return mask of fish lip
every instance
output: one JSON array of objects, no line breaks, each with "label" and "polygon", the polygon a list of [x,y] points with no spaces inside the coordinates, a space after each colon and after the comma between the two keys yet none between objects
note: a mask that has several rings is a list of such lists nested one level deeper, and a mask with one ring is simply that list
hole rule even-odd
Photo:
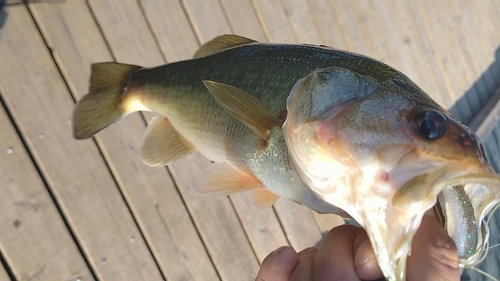
[{"label": "fish lip", "polygon": [[[477,173],[470,173],[459,175],[443,181],[438,184],[444,187],[453,186],[462,186],[469,199],[473,209],[473,216],[475,220],[478,240],[476,248],[471,255],[459,259],[459,264],[460,268],[467,268],[479,264],[486,257],[488,250],[489,231],[487,218],[497,206],[500,202],[500,193],[498,189],[500,186],[500,176],[491,171],[484,170]],[[453,214],[444,216],[446,221],[449,217],[453,218]],[[468,235],[466,231],[459,235]]]},{"label": "fish lip", "polygon": [[[479,159],[469,157],[461,159],[437,157],[426,153],[421,153],[418,149],[403,156],[396,166],[394,166],[391,173],[395,174],[404,172],[406,167],[411,167],[408,172],[411,176],[396,183],[394,187],[397,190],[392,199],[392,203],[396,206],[402,204],[398,202],[406,195],[413,195],[413,200],[432,197],[436,198],[439,193],[446,187],[452,185],[460,185],[461,182],[466,183],[474,183],[470,180],[480,180],[481,176],[493,181],[495,173],[489,165]],[[421,170],[416,172],[413,168],[418,161],[422,166]],[[415,159],[410,157],[415,156]]]},{"label": "fish lip", "polygon": [[[418,201],[418,200],[427,202],[427,207],[432,207],[436,203],[441,204],[439,195],[445,188],[455,186],[462,186],[468,196],[473,208],[473,215],[477,225],[478,240],[476,250],[468,257],[459,259],[459,267],[464,268],[473,266],[479,263],[486,257],[487,253],[489,230],[485,219],[500,202],[500,176],[496,174],[488,164],[480,159],[471,158],[467,158],[460,161],[453,161],[445,165],[432,173],[420,176],[429,180],[427,183],[428,187],[426,191],[419,194],[413,193],[412,199]],[[404,201],[408,202],[408,200],[402,200],[403,196],[397,192],[392,201],[394,206],[405,206]],[[401,191],[409,188],[404,185],[411,184],[411,180],[401,187]],[[454,214],[447,214],[444,219],[453,219]],[[461,235],[467,235],[467,231],[460,233],[457,234]]]},{"label": "fish lip", "polygon": [[[477,248],[473,255],[459,261],[460,267],[470,267],[480,262],[486,255],[488,232],[487,226],[484,221],[484,217],[500,202],[500,188],[493,187],[500,187],[500,176],[496,174],[489,165],[480,159],[472,158],[466,158],[461,160],[451,159],[442,159],[438,167],[434,167],[432,172],[426,172],[418,174],[399,185],[393,185],[395,192],[389,200],[387,209],[384,211],[387,217],[396,218],[396,224],[402,224],[398,226],[393,226],[391,230],[377,229],[378,234],[372,233],[369,240],[385,243],[384,250],[377,255],[377,259],[382,258],[391,260],[390,265],[385,265],[384,274],[391,273],[399,277],[404,275],[407,256],[410,250],[411,241],[420,224],[424,213],[436,204],[438,195],[443,189],[449,186],[460,185],[471,186],[466,193],[473,200],[477,201],[474,207],[474,217],[477,222],[479,240]],[[411,167],[412,157],[403,156],[409,159],[401,160],[397,163],[407,167]],[[365,227],[378,227],[370,221],[364,221]],[[433,160],[433,156],[424,154],[417,157],[421,160],[427,156]],[[417,187],[412,190],[412,186]],[[400,234],[395,234],[400,230]],[[375,235],[380,237],[371,237]],[[394,246],[386,246],[392,244]]]}]

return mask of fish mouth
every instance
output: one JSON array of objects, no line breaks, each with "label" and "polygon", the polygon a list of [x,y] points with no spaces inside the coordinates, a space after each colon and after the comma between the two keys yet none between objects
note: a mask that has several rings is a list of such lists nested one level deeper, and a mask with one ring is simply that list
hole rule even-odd
[{"label": "fish mouth", "polygon": [[[500,176],[495,173],[490,166],[482,161],[471,158],[466,158],[459,161],[456,160],[432,172],[416,176],[398,188],[391,200],[392,210],[388,210],[387,217],[396,214],[398,221],[402,223],[409,219],[410,224],[406,223],[406,229],[399,238],[393,250],[392,256],[395,268],[395,274],[404,280],[406,265],[406,259],[409,252],[412,238],[419,226],[425,212],[429,209],[434,207],[448,233],[454,240],[459,253],[459,267],[464,268],[474,266],[483,260],[487,255],[489,231],[486,219],[500,202]],[[477,239],[470,242],[471,237]],[[445,197],[447,193],[453,195]]]},{"label": "fish mouth", "polygon": [[[449,234],[455,242],[459,253],[459,264],[461,268],[471,267],[481,262],[487,256],[489,234],[488,219],[493,213],[500,202],[500,177],[495,174],[468,174],[443,181],[437,184],[443,190],[438,196],[437,209]],[[450,189],[462,190],[465,195],[464,201],[456,202],[448,202],[451,201],[442,195]],[[466,239],[475,236],[476,242],[468,249],[464,242]],[[463,217],[470,217],[473,221],[473,225],[463,222]],[[449,206],[459,206],[459,211],[454,208],[445,208]],[[463,223],[457,227],[452,226],[458,222]]]}]

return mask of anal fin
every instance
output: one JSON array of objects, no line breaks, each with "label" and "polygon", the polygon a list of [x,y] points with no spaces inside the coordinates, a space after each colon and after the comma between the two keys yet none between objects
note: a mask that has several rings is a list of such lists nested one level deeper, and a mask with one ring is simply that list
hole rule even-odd
[{"label": "anal fin", "polygon": [[264,188],[259,188],[249,191],[252,193],[253,201],[254,202],[251,202],[252,206],[256,208],[257,209],[266,209],[272,206],[279,198],[280,197],[276,195]]},{"label": "anal fin", "polygon": [[143,142],[139,152],[140,156],[145,164],[155,167],[160,167],[179,160],[183,158],[196,150],[193,146],[184,139],[172,126],[167,118],[162,116],[155,116],[149,123],[145,133]]}]

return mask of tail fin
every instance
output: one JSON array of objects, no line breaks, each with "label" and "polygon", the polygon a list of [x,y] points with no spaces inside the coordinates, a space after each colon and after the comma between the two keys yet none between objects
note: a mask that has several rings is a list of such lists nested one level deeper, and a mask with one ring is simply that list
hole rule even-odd
[{"label": "tail fin", "polygon": [[73,112],[73,135],[75,139],[87,139],[106,127],[117,121],[126,114],[121,104],[124,100],[120,96],[123,92],[127,81],[131,73],[140,68],[139,66],[108,62],[110,63],[98,63],[92,65],[89,93],[82,98],[76,105]]}]

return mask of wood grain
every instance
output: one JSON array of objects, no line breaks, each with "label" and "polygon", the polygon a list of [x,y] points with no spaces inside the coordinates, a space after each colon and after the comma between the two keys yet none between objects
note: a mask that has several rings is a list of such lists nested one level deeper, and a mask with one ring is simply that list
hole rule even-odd
[{"label": "wood grain", "polygon": [[[57,198],[66,217],[99,279],[162,280],[161,275],[144,241],[95,144],[91,141],[77,142],[72,139],[69,118],[74,103],[25,6],[9,6],[8,11],[11,16],[6,26],[0,52],[3,62],[0,66],[0,86],[3,90],[2,95],[50,188]],[[134,243],[130,242],[130,237],[135,237]]]},{"label": "wood grain", "polygon": [[[274,207],[284,229],[290,245],[299,251],[317,244],[322,238],[322,233],[312,213],[307,207],[285,200],[279,200]],[[290,15],[292,9],[296,9],[300,7],[307,8],[307,2],[296,1],[288,3],[282,2],[279,6],[276,1],[269,1],[263,0],[254,2],[256,12],[257,10],[262,12],[261,24],[270,32],[268,36],[271,42],[297,42],[292,31],[292,25],[289,24],[289,20],[293,22],[296,16]],[[321,39],[313,21],[309,21],[306,28],[313,29],[309,31],[315,38],[311,36],[312,40],[321,40]],[[285,18],[280,18],[281,14]],[[272,13],[268,9],[272,9]],[[289,15],[290,19],[285,15]]]},{"label": "wood grain", "polygon": [[[413,17],[408,3],[398,2],[394,5],[387,5],[388,13],[394,16],[397,21],[402,23],[394,26],[394,28],[403,44],[403,52],[401,55],[408,58],[409,62],[412,66],[409,70],[408,76],[427,93],[439,104],[446,108],[450,107],[452,100],[448,93],[443,77],[444,73],[440,72],[437,64],[434,58],[433,53],[428,41],[427,35],[420,32],[415,23],[418,20]],[[389,30],[389,25],[384,28]],[[399,46],[392,46],[393,49]],[[397,56],[394,61],[398,60]],[[417,56],[414,54],[420,54]]]},{"label": "wood grain", "polygon": [[260,23],[267,37],[269,42],[274,43],[295,43],[296,39],[292,31],[284,10],[279,1],[271,0],[252,0],[252,3],[257,16],[260,20]]},{"label": "wood grain", "polygon": [[[94,280],[73,240],[44,184],[3,108],[0,107],[0,173],[0,231],[0,242],[1,252],[10,266],[13,273],[18,280],[36,279],[41,280],[67,280],[81,278],[88,280]],[[3,270],[0,274],[0,280],[9,280]],[[4,92],[5,88],[1,87],[0,92]]]},{"label": "wood grain", "polygon": [[[6,268],[0,266],[0,281],[11,281],[10,277],[9,276],[6,271]],[[91,279],[89,278],[89,280],[93,280]]]},{"label": "wood grain", "polygon": [[355,19],[356,17],[352,8],[350,0],[332,0],[330,1],[332,9],[330,17],[333,21],[335,18],[340,29],[341,34],[343,34],[346,42],[346,50],[357,53],[366,55],[370,55],[369,49],[366,44],[366,41],[358,24]]},{"label": "wood grain", "polygon": [[[199,45],[222,33],[234,33],[264,42],[325,44],[333,47],[371,56],[403,71],[440,104],[466,123],[476,117],[475,123],[491,163],[498,168],[500,133],[497,110],[491,95],[500,84],[500,7],[497,0],[394,1],[334,0],[164,0],[125,0],[73,0],[28,4],[37,26],[23,4],[7,6],[8,17],[0,39],[0,93],[20,132],[18,137],[0,106],[0,172],[1,212],[0,249],[17,279],[62,280],[92,280],[92,276],[47,192],[52,192],[99,280],[253,280],[262,259],[276,247],[289,243],[298,250],[316,244],[327,231],[342,221],[336,216],[316,214],[299,205],[280,200],[273,209],[258,212],[248,206],[246,194],[224,197],[201,197],[192,193],[186,185],[210,163],[197,153],[165,169],[154,169],[146,166],[138,159],[137,152],[145,126],[144,117],[151,118],[152,114],[134,114],[98,134],[94,140],[75,142],[71,136],[70,116],[74,100],[86,94],[91,63],[116,60],[120,62],[151,66],[190,58]],[[0,281],[10,279],[0,266]],[[24,140],[33,158],[29,158],[20,140]],[[7,0],[8,4],[23,2],[19,0]],[[15,148],[9,155],[5,146]],[[496,263],[493,251],[488,257]],[[17,218],[21,224],[17,227],[13,225]]]},{"label": "wood grain", "polygon": [[[160,268],[168,280],[216,280],[217,275],[208,255],[170,176],[165,169],[156,169],[144,165],[138,156],[138,149],[145,127],[140,114],[133,114],[95,137],[104,155],[150,247]],[[36,19],[52,49],[58,65],[77,99],[87,93],[90,64],[94,62],[110,61],[112,58],[92,16],[84,1],[73,1],[65,5],[33,5],[32,9]]]},{"label": "wood grain", "polygon": [[[167,62],[172,62],[192,57],[195,52],[199,47],[199,43],[195,33],[191,27],[190,22],[180,2],[171,0],[165,1],[143,0],[140,3],[144,13],[144,18],[148,23],[152,34],[155,38],[159,48],[166,58]],[[165,17],[167,13],[171,16]]]},{"label": "wood grain", "polygon": [[323,44],[338,49],[349,50],[344,36],[348,36],[343,33],[337,20],[333,15],[334,9],[331,4],[329,0],[308,0],[308,6],[311,13],[311,17],[315,22],[319,33],[322,39]]},{"label": "wood grain", "polygon": [[233,33],[262,42],[268,41],[263,30],[258,17],[254,10],[251,1],[229,0],[221,0],[220,2],[228,23]]},{"label": "wood grain", "polygon": [[[183,6],[187,15],[191,22],[195,19],[203,22],[203,25],[192,25],[199,42],[206,42],[214,37],[219,35],[231,33],[229,29],[227,28],[228,24],[220,24],[221,21],[226,21],[224,14],[220,5],[218,1],[210,0],[203,1],[191,0],[180,0]],[[201,32],[199,28],[202,28],[206,30],[210,30],[210,35],[205,32]]]},{"label": "wood grain", "polygon": [[[220,276],[224,280],[235,280],[243,276],[255,276],[258,264],[232,205],[228,198],[222,197],[213,197],[207,198],[192,194],[187,185],[197,175],[204,170],[208,163],[198,154],[191,157],[200,157],[189,160],[183,160],[169,168],[173,175],[177,186],[195,223]],[[139,51],[135,49],[134,45],[123,46],[127,41],[138,40],[139,34],[146,31],[128,26],[125,17],[136,10],[131,5],[136,1],[129,1],[130,8],[121,10],[119,16],[113,16],[113,8],[105,7],[115,2],[111,1],[105,5],[100,1],[90,2],[95,10],[99,10],[98,21],[102,18],[118,24],[111,25],[101,25],[102,29],[107,40],[111,46],[121,46],[116,50],[112,47],[113,51],[119,62],[123,56],[131,60],[140,61],[140,57],[135,54]],[[148,52],[151,57],[147,60],[154,61],[159,65],[165,62],[155,60],[161,56],[160,52]],[[148,41],[142,42],[146,45],[155,44],[153,37],[149,31]],[[181,32],[193,32],[190,26],[184,26]],[[147,5],[144,0],[141,5],[147,12]],[[115,35],[127,33],[127,38]],[[126,31],[114,30],[123,27]],[[146,40],[145,35],[141,34],[142,40]],[[120,25],[120,16],[124,22]],[[103,6],[94,7],[98,3]],[[155,21],[149,19],[150,24]],[[142,26],[146,22],[137,24]],[[189,57],[193,55],[190,51]],[[177,43],[172,40],[172,44]]]},{"label": "wood grain", "polygon": [[300,43],[315,44],[324,44],[318,29],[310,11],[306,0],[281,0],[281,4],[285,14],[287,18],[291,29],[295,37],[296,42]]},{"label": "wood grain", "polygon": [[188,186],[196,175],[202,173],[211,162],[199,153],[195,153],[187,157],[182,161],[176,162],[170,165],[171,170],[195,222],[200,230],[200,234],[206,242],[207,248],[221,277],[222,280],[253,280],[258,272],[258,262],[232,205],[229,198],[220,196],[212,196],[208,197],[198,195],[191,191]]},{"label": "wood grain", "polygon": [[[247,237],[260,262],[272,251],[281,246],[288,244],[278,219],[273,209],[263,210],[255,210],[249,203],[251,199],[250,194],[243,193],[230,196],[232,202],[244,229]],[[242,15],[235,11],[236,5],[230,1],[226,1],[227,6],[222,6],[226,16],[230,18],[242,17],[238,21],[249,23],[242,26],[229,26],[226,20],[213,20],[219,25],[218,29],[230,31],[238,34],[251,33],[248,31],[253,30],[252,34],[257,36],[256,38],[265,38],[264,34],[260,28],[256,15],[252,13],[246,13]],[[212,31],[204,25],[203,20],[211,14],[216,13],[211,10],[201,10],[193,9],[199,13],[197,14],[193,12],[191,18],[193,26],[198,26],[198,30],[203,37],[209,38],[217,36]],[[188,10],[191,9],[190,3],[186,2],[184,7]],[[201,12],[205,14],[198,14]]]}]

